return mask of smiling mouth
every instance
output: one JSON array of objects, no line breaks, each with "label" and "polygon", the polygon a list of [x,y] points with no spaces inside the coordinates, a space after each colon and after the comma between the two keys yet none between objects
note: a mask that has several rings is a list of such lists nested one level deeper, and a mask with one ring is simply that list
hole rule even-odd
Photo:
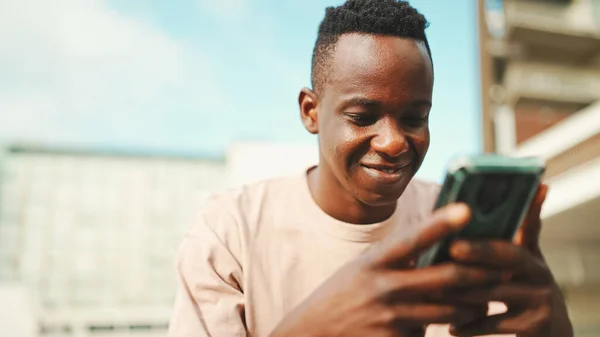
[{"label": "smiling mouth", "polygon": [[[371,168],[376,170],[381,171],[388,174],[393,174],[399,172],[401,168],[391,169],[385,169]],[[367,167],[369,168],[371,167]]]},{"label": "smiling mouth", "polygon": [[385,173],[386,174],[390,174],[390,175],[399,173],[399,172],[410,164],[411,163],[409,163],[404,164],[404,165],[393,168],[389,168],[370,166],[361,164],[361,166],[371,170],[374,170]]}]

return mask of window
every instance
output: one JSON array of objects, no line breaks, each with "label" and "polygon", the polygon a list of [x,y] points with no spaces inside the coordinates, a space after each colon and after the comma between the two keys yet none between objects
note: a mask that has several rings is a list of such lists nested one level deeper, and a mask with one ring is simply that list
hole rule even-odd
[{"label": "window", "polygon": [[0,283],[5,282],[11,282],[16,281],[16,276],[14,266],[15,266],[14,261],[15,263],[14,257],[5,255],[0,255]]},{"label": "window", "polygon": [[53,221],[51,225],[52,239],[52,247],[59,249],[69,248],[73,234],[74,224],[74,216],[71,211],[64,209],[56,209],[54,213]]},{"label": "window", "polygon": [[70,286],[67,282],[65,277],[52,277],[47,280],[46,291],[44,295],[44,302],[51,305],[58,307],[64,306],[65,303],[69,296]]},{"label": "window", "polygon": [[13,222],[2,222],[0,225],[0,255],[11,255],[16,254],[18,246],[19,232],[19,227],[17,223]]}]

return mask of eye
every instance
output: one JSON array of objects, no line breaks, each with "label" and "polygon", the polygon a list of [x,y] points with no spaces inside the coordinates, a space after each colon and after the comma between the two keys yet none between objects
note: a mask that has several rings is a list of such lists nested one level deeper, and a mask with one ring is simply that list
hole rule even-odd
[{"label": "eye", "polygon": [[413,117],[407,117],[403,119],[404,123],[408,126],[413,127],[421,127],[427,124],[428,120],[428,116],[417,116]]},{"label": "eye", "polygon": [[350,119],[353,124],[360,126],[365,126],[374,124],[377,120],[377,118],[375,115],[367,113],[346,113],[345,115]]}]

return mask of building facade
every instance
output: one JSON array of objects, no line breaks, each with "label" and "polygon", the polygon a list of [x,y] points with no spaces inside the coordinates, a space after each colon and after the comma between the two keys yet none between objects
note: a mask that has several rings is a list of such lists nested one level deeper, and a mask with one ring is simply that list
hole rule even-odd
[{"label": "building facade", "polygon": [[0,293],[11,294],[12,303],[0,303],[0,312],[13,312],[20,320],[10,320],[14,327],[10,336],[37,337],[152,337],[165,335],[176,291],[175,268],[175,253],[184,233],[192,223],[196,212],[207,196],[224,189],[264,179],[301,172],[318,161],[317,144],[279,144],[255,142],[236,142],[222,158],[167,156],[132,153],[113,153],[27,147],[8,147],[0,157]]},{"label": "building facade", "polygon": [[176,288],[174,256],[184,231],[191,223],[198,206],[208,194],[222,188],[225,180],[225,159],[191,158],[58,150],[13,147],[6,150],[2,157],[0,216],[0,283],[23,284],[37,304],[34,314],[39,320],[39,330],[43,336],[127,336],[131,335],[156,336],[165,334]]},{"label": "building facade", "polygon": [[24,286],[16,284],[0,284],[0,294],[3,304],[0,304],[0,325],[2,328],[1,336],[37,337],[39,333],[38,324],[35,314],[36,310],[35,307],[36,305],[29,296],[29,292]]},{"label": "building facade", "polygon": [[549,263],[565,294],[579,336],[600,336],[600,222],[600,127],[600,0],[479,0],[479,23],[480,39],[483,148],[487,152],[494,152],[517,156],[537,155],[545,158],[548,165],[545,179],[551,187],[543,210],[544,226],[542,237],[542,245]]}]

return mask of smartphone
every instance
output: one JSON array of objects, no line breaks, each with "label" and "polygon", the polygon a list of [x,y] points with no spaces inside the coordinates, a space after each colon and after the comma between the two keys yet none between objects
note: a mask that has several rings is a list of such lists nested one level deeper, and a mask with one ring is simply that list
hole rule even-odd
[{"label": "smartphone", "polygon": [[449,162],[447,169],[447,173],[434,209],[439,208],[454,202],[464,202],[471,208],[472,215],[469,223],[463,229],[433,246],[422,254],[417,262],[417,267],[424,267],[450,261],[449,248],[454,240],[483,240],[487,239],[502,240],[512,240],[519,228],[535,196],[545,170],[545,162],[539,157],[516,158],[500,155],[489,155],[458,156]]}]

